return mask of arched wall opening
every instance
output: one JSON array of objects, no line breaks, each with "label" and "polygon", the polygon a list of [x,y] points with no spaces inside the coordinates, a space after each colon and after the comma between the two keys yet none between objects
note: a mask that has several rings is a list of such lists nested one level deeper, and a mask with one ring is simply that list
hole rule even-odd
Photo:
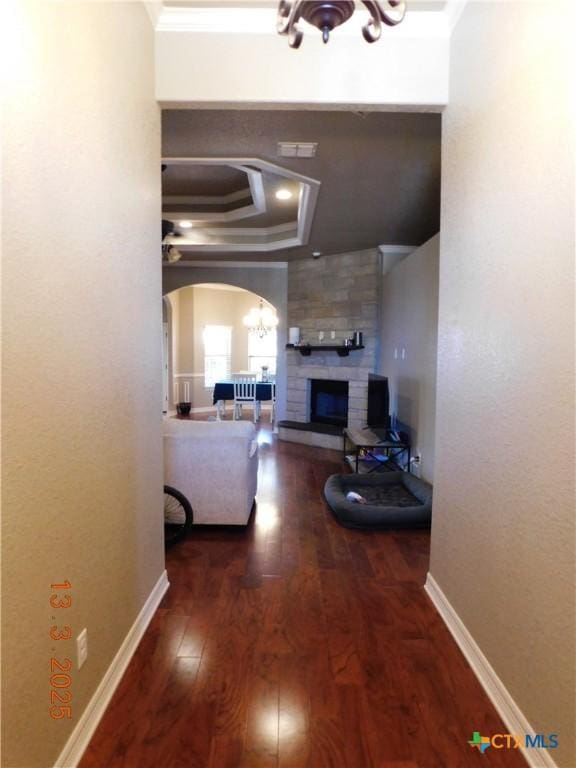
[{"label": "arched wall opening", "polygon": [[253,352],[253,342],[249,344],[248,331],[241,320],[262,299],[278,316],[276,372],[277,392],[277,419],[282,418],[285,409],[286,369],[285,358],[287,301],[286,268],[271,267],[242,269],[234,266],[220,270],[213,268],[195,268],[165,269],[163,305],[163,317],[168,326],[169,339],[168,366],[168,412],[174,411],[176,402],[189,395],[194,413],[216,413],[212,401],[213,388],[205,366],[203,331],[206,325],[216,325],[230,328],[232,339],[230,365],[231,372],[248,369],[256,361],[248,355]]}]

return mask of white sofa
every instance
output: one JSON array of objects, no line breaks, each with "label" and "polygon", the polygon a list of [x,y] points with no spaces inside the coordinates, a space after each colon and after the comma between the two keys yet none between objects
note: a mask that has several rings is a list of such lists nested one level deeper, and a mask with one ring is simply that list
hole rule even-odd
[{"label": "white sofa", "polygon": [[257,486],[258,455],[255,425],[247,421],[225,422],[203,422],[165,417],[163,422],[164,462],[164,482],[182,492],[191,502],[195,524],[245,525],[248,521],[255,497]]}]

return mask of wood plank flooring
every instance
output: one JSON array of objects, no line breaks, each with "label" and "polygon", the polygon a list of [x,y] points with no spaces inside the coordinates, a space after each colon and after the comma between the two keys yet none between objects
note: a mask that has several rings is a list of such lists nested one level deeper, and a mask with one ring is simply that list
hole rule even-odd
[{"label": "wood plank flooring", "polygon": [[518,751],[490,749],[489,758],[467,744],[474,730],[486,735],[507,732],[422,588],[428,567],[429,535],[425,532],[357,532],[339,527],[325,507],[321,493],[327,475],[343,471],[338,453],[279,442],[264,427],[260,433],[260,472],[257,513],[248,530],[196,529],[187,541],[173,548],[166,559],[171,587],[145,635],[81,763],[81,768],[465,768],[469,766],[526,768]]}]

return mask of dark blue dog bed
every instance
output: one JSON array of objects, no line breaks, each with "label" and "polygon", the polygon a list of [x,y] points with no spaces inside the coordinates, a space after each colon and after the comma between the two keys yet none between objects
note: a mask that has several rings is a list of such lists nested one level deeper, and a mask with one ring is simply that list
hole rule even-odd
[{"label": "dark blue dog bed", "polygon": [[[421,528],[430,526],[432,503],[432,485],[406,472],[387,472],[385,473],[333,475],[327,479],[324,489],[326,501],[342,525],[353,528],[380,529]],[[366,504],[347,500],[346,496],[351,490],[366,499]]]}]

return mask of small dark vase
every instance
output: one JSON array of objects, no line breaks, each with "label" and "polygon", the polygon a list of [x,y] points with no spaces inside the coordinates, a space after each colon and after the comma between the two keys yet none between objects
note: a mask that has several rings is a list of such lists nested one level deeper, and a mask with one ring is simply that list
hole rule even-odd
[{"label": "small dark vase", "polygon": [[176,407],[178,415],[183,416],[189,416],[191,409],[191,402],[179,402]]}]

